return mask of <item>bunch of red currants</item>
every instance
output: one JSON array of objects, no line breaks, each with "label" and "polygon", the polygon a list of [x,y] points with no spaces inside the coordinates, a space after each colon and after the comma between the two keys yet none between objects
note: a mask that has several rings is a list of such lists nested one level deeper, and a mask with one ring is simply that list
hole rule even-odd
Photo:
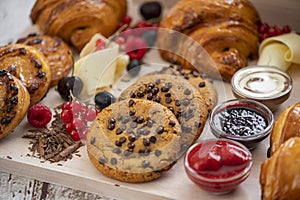
[{"label": "bunch of red currants", "polygon": [[76,100],[73,100],[68,102],[64,102],[61,107],[62,110],[60,115],[62,120],[64,123],[65,129],[70,135],[74,141],[78,141],[81,139],[85,140],[89,127],[90,123],[95,119],[98,113],[97,109],[93,106],[89,106],[82,102],[80,102]]}]

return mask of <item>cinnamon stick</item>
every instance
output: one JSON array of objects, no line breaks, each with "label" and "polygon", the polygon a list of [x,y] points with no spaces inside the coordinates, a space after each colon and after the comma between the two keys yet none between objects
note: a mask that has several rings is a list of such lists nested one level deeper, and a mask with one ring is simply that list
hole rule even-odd
[{"label": "cinnamon stick", "polygon": [[80,141],[75,142],[66,131],[64,127],[64,122],[60,119],[60,113],[56,110],[61,108],[55,108],[55,113],[53,117],[55,119],[51,123],[50,128],[45,128],[30,130],[22,136],[25,138],[32,140],[28,143],[32,146],[28,148],[32,152],[32,156],[37,152],[40,158],[42,158],[51,162],[57,162],[73,158],[72,157],[72,154],[78,152],[77,150],[83,145]]}]

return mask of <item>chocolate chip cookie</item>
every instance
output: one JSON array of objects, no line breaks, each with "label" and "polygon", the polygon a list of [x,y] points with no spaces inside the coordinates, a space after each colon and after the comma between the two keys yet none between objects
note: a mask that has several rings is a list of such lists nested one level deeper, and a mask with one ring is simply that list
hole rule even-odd
[{"label": "chocolate chip cookie", "polygon": [[217,92],[213,84],[212,85],[212,81],[206,78],[197,71],[195,70],[188,69],[184,69],[180,66],[170,65],[169,67],[165,67],[161,70],[156,72],[153,72],[153,74],[161,74],[161,73],[174,75],[175,76],[181,76],[185,79],[189,81],[200,93],[203,97],[208,108],[208,111],[211,111],[213,107],[217,104],[218,98]]},{"label": "chocolate chip cookie", "polygon": [[171,168],[177,161],[180,149],[180,142],[181,126],[172,112],[166,107],[153,101],[138,99],[126,99],[126,100],[112,104],[104,109],[98,114],[97,118],[93,123],[87,136],[86,143],[89,157],[92,162],[100,172],[107,176],[121,181],[130,182],[144,182],[153,180],[159,178],[163,173]]},{"label": "chocolate chip cookie", "polygon": [[171,111],[173,112],[180,124],[182,129],[181,144],[182,153],[184,153],[187,148],[198,139],[202,131],[206,121],[208,113],[208,109],[204,99],[197,89],[181,76],[176,76],[168,74],[148,74],[139,78],[137,81],[122,92],[119,98],[121,100],[130,98],[134,98],[145,99],[160,103],[165,106]]}]

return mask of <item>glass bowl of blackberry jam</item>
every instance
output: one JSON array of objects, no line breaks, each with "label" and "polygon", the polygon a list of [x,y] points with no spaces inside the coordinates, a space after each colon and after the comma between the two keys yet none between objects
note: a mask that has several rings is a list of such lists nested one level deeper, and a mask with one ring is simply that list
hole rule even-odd
[{"label": "glass bowl of blackberry jam", "polygon": [[233,99],[221,103],[214,108],[210,114],[209,118],[209,122],[212,133],[218,138],[224,138],[234,140],[243,144],[250,149],[254,148],[270,134],[272,130],[274,122],[274,117],[272,111],[268,107],[261,103],[257,101],[249,99]]}]

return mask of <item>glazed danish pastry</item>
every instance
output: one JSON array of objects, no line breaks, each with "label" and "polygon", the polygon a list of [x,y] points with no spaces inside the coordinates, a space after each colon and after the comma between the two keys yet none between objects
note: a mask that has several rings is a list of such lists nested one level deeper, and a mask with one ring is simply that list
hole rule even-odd
[{"label": "glazed danish pastry", "polygon": [[268,160],[264,161],[261,167],[260,180],[261,187],[262,191],[262,200],[300,200],[300,178],[299,180],[300,172],[300,137],[293,137],[284,142]]},{"label": "glazed danish pastry", "polygon": [[0,69],[0,139],[6,136],[12,132],[19,124],[25,116],[27,112],[29,105],[30,101],[30,97],[28,92],[20,80],[8,73],[6,70]]},{"label": "glazed danish pastry", "polygon": [[300,135],[300,103],[296,103],[296,104],[290,106],[282,112],[276,121],[275,120],[274,126],[272,132],[270,136],[270,153],[273,154],[280,146],[283,143],[287,140],[292,137],[299,137]]},{"label": "glazed danish pastry", "polygon": [[36,103],[42,99],[46,94],[50,85],[51,78],[51,74],[47,59],[39,50],[33,47],[27,45],[21,44],[11,44],[0,48],[0,66],[14,76],[20,79],[22,83],[27,89],[30,95],[30,104],[32,105]]},{"label": "glazed danish pastry", "polygon": [[103,0],[99,1],[83,0],[47,0],[49,1],[41,0],[37,0],[32,9],[30,17],[31,17],[33,23],[38,25],[42,32],[48,35],[55,35],[60,37],[69,44],[72,44],[79,52],[83,47],[96,33],[100,33],[106,37],[109,37],[117,28],[124,15],[126,14],[127,8],[126,0]]},{"label": "glazed danish pastry", "polygon": [[67,44],[60,38],[55,36],[40,35],[32,34],[31,34],[26,37],[18,40],[17,43],[22,43],[36,48],[40,51],[46,56],[51,72],[51,86],[57,85],[58,81],[63,77],[67,76],[71,69],[72,69],[73,63],[73,54],[71,50]]}]

